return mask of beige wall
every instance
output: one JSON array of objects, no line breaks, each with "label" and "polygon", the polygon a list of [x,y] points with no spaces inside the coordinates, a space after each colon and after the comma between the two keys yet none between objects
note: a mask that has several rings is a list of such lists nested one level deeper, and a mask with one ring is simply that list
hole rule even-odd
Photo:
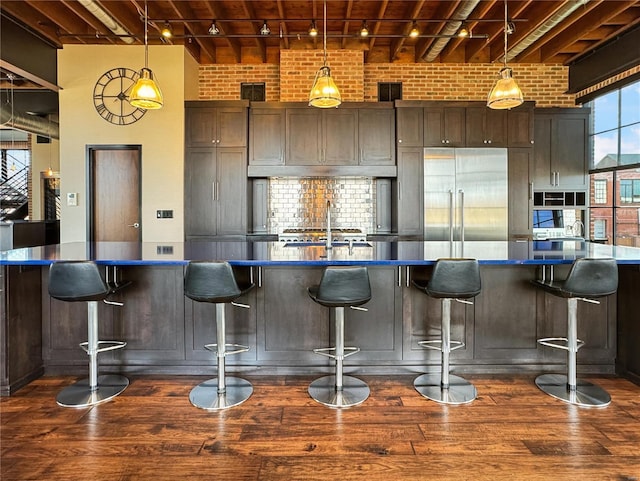
[{"label": "beige wall", "polygon": [[[124,67],[138,70],[144,65],[144,46],[102,46],[68,45],[58,52],[58,84],[62,89],[59,93],[61,199],[62,203],[61,224],[61,242],[87,241],[87,224],[86,145],[142,145],[142,240],[152,242],[179,241],[183,239],[184,102],[187,90],[191,99],[195,94],[193,80],[185,81],[185,70],[193,78],[194,64],[184,57],[189,55],[182,46],[150,46],[149,51],[149,66],[154,73],[163,93],[165,103],[162,109],[148,112],[138,121],[131,125],[121,126],[110,124],[98,115],[93,105],[93,88],[99,77],[111,68]],[[174,219],[156,219],[157,209],[173,209]],[[69,192],[78,193],[78,206],[66,206],[66,199]],[[117,186],[114,186],[113,195],[118,195]]]}]

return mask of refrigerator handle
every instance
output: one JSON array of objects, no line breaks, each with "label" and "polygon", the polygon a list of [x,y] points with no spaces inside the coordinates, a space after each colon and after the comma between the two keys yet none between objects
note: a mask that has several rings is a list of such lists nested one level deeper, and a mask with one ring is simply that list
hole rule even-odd
[{"label": "refrigerator handle", "polygon": [[450,242],[453,242],[453,217],[454,219],[453,212],[454,208],[453,203],[453,195],[454,195],[452,190],[449,190],[449,238]]},{"label": "refrigerator handle", "polygon": [[460,240],[463,244],[464,243],[465,237],[465,232],[464,211],[464,193],[463,189],[459,189],[460,199],[460,226],[461,230],[460,235]]}]

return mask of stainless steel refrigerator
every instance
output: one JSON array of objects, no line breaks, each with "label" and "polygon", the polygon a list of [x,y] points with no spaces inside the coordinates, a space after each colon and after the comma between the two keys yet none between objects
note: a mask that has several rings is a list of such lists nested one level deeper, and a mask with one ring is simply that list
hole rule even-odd
[{"label": "stainless steel refrigerator", "polygon": [[497,148],[424,148],[424,239],[431,241],[461,241],[508,240],[508,178],[507,149]]}]

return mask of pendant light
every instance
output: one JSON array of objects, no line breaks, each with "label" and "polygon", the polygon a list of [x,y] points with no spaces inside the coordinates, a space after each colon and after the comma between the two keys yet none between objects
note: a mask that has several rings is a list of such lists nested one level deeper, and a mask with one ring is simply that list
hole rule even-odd
[{"label": "pendant light", "polygon": [[327,51],[326,42],[327,36],[326,32],[327,28],[327,23],[326,0],[324,2],[324,33],[323,42],[324,56],[323,65],[316,74],[309,98],[309,105],[320,108],[329,108],[339,106],[342,102],[340,93],[331,75],[330,69],[327,65]]},{"label": "pendant light", "polygon": [[145,66],[139,71],[139,78],[133,87],[129,96],[129,101],[132,106],[148,110],[159,109],[163,107],[163,96],[154,78],[152,71],[148,67],[148,23],[147,0],[145,0],[144,22],[145,26],[144,34],[145,60]]},{"label": "pendant light", "polygon": [[521,105],[524,101],[522,92],[516,82],[512,75],[512,69],[507,66],[507,39],[510,29],[508,24],[507,9],[507,0],[504,0],[505,19],[504,20],[504,58],[503,56],[504,65],[499,74],[499,78],[489,94],[487,101],[487,107],[494,109],[510,109]]}]

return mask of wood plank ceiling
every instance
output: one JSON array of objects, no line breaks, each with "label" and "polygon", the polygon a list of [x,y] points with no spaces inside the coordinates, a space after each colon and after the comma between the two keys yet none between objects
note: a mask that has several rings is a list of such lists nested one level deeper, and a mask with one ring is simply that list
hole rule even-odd
[{"label": "wood plank ceiling", "polygon": [[[363,49],[366,62],[467,62],[496,62],[503,57],[504,0],[326,0],[328,49]],[[199,63],[277,63],[281,49],[322,49],[323,0],[148,0],[149,43],[183,44]],[[628,31],[638,27],[640,20],[640,1],[586,0],[557,1],[553,0],[507,0],[508,16],[514,31],[509,37],[509,62],[555,63],[568,64]],[[0,7],[3,15],[24,25],[58,48],[66,44],[109,44],[142,43],[144,38],[144,0],[1,0]],[[159,34],[166,22],[172,27],[173,38],[166,40]],[[469,38],[461,38],[456,35],[463,22],[472,34]],[[319,31],[317,38],[310,37],[307,30],[314,21]],[[359,32],[365,22],[370,34],[363,39]],[[209,30],[214,20],[220,34],[210,35]],[[419,37],[411,38],[409,34],[414,26],[420,31]],[[271,33],[260,32],[265,24]]]}]

